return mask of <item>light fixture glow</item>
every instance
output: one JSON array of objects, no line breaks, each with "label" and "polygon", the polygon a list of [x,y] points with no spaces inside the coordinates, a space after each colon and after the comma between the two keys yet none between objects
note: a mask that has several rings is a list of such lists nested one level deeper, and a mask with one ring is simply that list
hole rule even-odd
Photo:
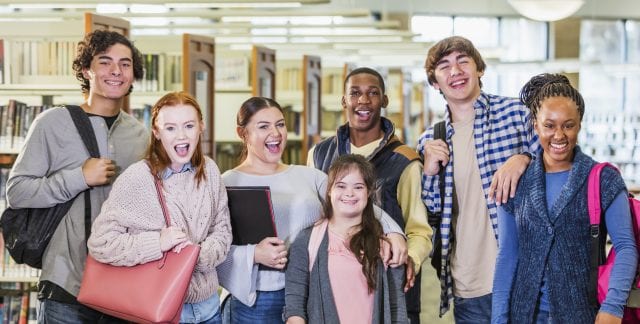
[{"label": "light fixture glow", "polygon": [[303,5],[299,2],[279,2],[257,3],[249,3],[238,2],[234,3],[167,3],[166,6],[170,8],[297,8]]},{"label": "light fixture glow", "polygon": [[124,4],[98,4],[96,7],[96,12],[100,14],[126,13],[127,11],[127,6]]},{"label": "light fixture glow", "polygon": [[581,8],[584,3],[584,0],[508,0],[509,4],[518,12],[522,15],[533,20],[544,21],[554,21],[566,18],[572,15]]}]

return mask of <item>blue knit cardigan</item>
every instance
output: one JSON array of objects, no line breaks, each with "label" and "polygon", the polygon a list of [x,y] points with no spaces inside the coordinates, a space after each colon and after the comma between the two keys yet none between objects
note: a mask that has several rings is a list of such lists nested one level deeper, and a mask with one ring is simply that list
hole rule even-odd
[{"label": "blue knit cardigan", "polygon": [[[515,198],[510,200],[504,207],[509,212],[515,216],[518,229],[518,248],[519,258],[510,298],[510,323],[531,323],[545,272],[547,275],[551,316],[559,323],[594,323],[598,308],[591,305],[588,297],[590,249],[589,220],[587,205],[587,181],[590,170],[596,162],[576,147],[573,164],[568,179],[550,210],[546,208],[545,173],[541,152],[521,178]],[[601,204],[604,210],[609,207],[616,195],[626,188],[623,180],[618,172],[606,167],[601,174]]]}]

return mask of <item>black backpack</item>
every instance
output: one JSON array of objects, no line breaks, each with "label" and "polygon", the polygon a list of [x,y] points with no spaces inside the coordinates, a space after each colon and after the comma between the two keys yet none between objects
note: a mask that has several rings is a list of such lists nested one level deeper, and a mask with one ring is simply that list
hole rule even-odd
[{"label": "black backpack", "polygon": [[[42,266],[42,256],[60,222],[68,212],[76,197],[68,201],[49,208],[28,208],[20,209],[6,208],[0,219],[0,225],[4,239],[5,246],[17,264],[26,264],[39,270]],[[78,106],[66,106],[83,141],[91,156],[96,158],[100,156],[96,139],[90,120],[84,111]],[[87,239],[90,232],[91,213],[90,189],[84,191],[85,203],[85,235]]]}]

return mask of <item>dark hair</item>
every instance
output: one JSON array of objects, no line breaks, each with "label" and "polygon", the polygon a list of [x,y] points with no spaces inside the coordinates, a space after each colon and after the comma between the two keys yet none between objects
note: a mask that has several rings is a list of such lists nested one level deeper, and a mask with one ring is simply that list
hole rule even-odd
[{"label": "dark hair", "polygon": [[569,80],[566,76],[559,74],[552,74],[544,73],[532,77],[523,87],[520,92],[520,101],[531,110],[532,122],[536,117],[538,112],[544,99],[557,96],[571,99],[576,104],[580,117],[581,121],[584,114],[585,106],[583,98],[579,91],[572,86]]},{"label": "dark hair", "polygon": [[[432,85],[437,82],[435,76],[435,70],[437,65],[442,58],[456,51],[467,55],[473,59],[476,65],[478,72],[484,72],[486,65],[482,57],[471,41],[461,36],[452,36],[441,40],[431,47],[428,52],[425,64],[425,68],[429,84]],[[480,87],[482,87],[482,81],[479,80]]]},{"label": "dark hair", "polygon": [[330,220],[333,216],[333,207],[331,201],[330,194],[331,190],[335,183],[351,172],[358,171],[363,177],[368,193],[367,203],[362,214],[362,219],[359,231],[352,236],[349,244],[349,248],[361,264],[363,273],[366,277],[369,290],[371,292],[376,289],[377,275],[377,265],[380,258],[380,240],[384,239],[382,227],[374,214],[373,204],[375,192],[376,173],[373,165],[362,156],[357,154],[346,154],[337,157],[333,162],[328,172],[328,178],[327,189],[323,206],[324,210],[324,217]]},{"label": "dark hair", "polygon": [[[81,82],[82,92],[86,94],[90,91],[90,81],[83,76],[83,69],[90,69],[91,62],[95,56],[108,50],[112,46],[116,44],[121,44],[127,47],[131,50],[132,54],[133,75],[135,80],[139,80],[143,78],[144,74],[142,59],[140,52],[138,50],[128,38],[121,34],[113,31],[97,30],[86,35],[82,41],[78,43],[76,57],[73,62],[72,66],[76,79]],[[133,89],[133,84],[127,94],[128,96]]]},{"label": "dark hair", "polygon": [[353,76],[359,74],[369,74],[374,76],[378,79],[383,96],[386,93],[384,80],[380,73],[373,69],[366,67],[361,67],[353,70],[349,73],[347,75],[344,80],[343,87],[343,88],[346,93],[346,87],[349,79]]},{"label": "dark hair", "polygon": [[[243,102],[237,114],[236,119],[237,126],[244,129],[249,122],[252,117],[259,111],[263,109],[270,108],[277,108],[284,116],[284,111],[280,105],[274,100],[269,98],[263,97],[252,97]],[[246,141],[245,143],[244,138],[244,133],[243,136],[243,147],[239,159],[240,164],[246,158],[248,153]]]},{"label": "dark hair", "polygon": [[[171,92],[166,94],[157,101],[151,110],[151,127],[157,130],[156,122],[159,113],[162,108],[169,106],[183,105],[195,107],[198,117],[198,121],[202,123],[203,118],[201,109],[195,98],[185,91]],[[145,154],[145,159],[149,162],[152,174],[154,174],[157,179],[161,179],[161,172],[167,168],[171,164],[171,160],[160,141],[151,134],[150,141]],[[198,187],[202,180],[206,180],[205,167],[205,158],[202,149],[202,142],[198,141],[193,155],[191,158],[192,167],[197,171],[195,175]]]}]

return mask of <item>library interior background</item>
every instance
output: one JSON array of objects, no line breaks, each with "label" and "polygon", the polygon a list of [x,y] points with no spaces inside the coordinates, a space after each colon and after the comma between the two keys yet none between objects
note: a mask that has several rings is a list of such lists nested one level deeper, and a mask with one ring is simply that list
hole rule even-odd
[{"label": "library interior background", "polygon": [[[34,117],[43,110],[59,104],[79,104],[83,102],[79,84],[72,75],[71,64],[77,43],[85,33],[98,28],[114,28],[128,35],[144,55],[145,78],[136,84],[125,109],[148,126],[150,106],[167,91],[189,90],[204,108],[208,132],[205,137],[206,152],[214,158],[222,172],[236,166],[241,145],[235,131],[235,115],[241,103],[252,95],[275,98],[285,108],[288,133],[288,148],[282,159],[287,163],[305,164],[307,150],[320,139],[331,136],[345,120],[340,103],[344,76],[354,68],[364,66],[375,68],[383,74],[390,102],[385,113],[396,125],[397,135],[413,148],[420,134],[444,115],[445,101],[426,81],[424,63],[428,49],[440,39],[453,35],[466,36],[477,46],[488,65],[482,80],[484,92],[516,97],[525,82],[534,75],[546,72],[565,74],[584,96],[586,109],[579,140],[582,149],[596,160],[613,162],[619,167],[630,191],[640,191],[640,3],[635,0],[331,0],[178,0],[166,1],[140,0],[115,0],[107,2],[95,0],[0,0],[0,205],[4,202],[4,183]],[[35,305],[28,290],[37,282],[38,272],[27,267],[14,265],[5,252],[0,270],[1,291],[5,305]],[[425,264],[422,277],[423,291],[434,291],[424,295],[422,319],[426,323],[453,323],[451,312],[441,320],[437,315],[440,286],[430,266]]]}]

